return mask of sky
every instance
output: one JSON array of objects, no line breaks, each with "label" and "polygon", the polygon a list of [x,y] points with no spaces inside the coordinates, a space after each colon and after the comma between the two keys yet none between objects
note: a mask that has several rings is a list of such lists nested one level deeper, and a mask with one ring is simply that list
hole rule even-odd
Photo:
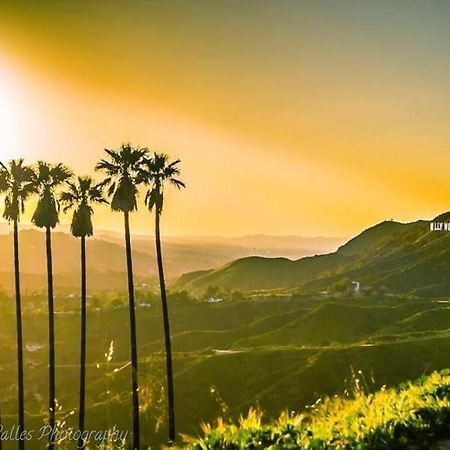
[{"label": "sky", "polygon": [[[350,236],[384,219],[407,221],[433,217],[450,208],[450,177],[450,2],[359,0],[321,1],[282,0],[136,1],[5,1],[0,3],[0,160],[24,156],[30,163],[40,159],[67,163],[78,175],[90,174],[105,150],[129,142],[180,158],[186,191],[168,191],[163,222],[165,235],[225,235],[264,234],[316,236]],[[95,221],[97,228],[120,230],[123,218],[105,207],[96,211]],[[151,233],[152,217],[142,206],[132,219],[134,232]],[[24,220],[29,221],[32,203]]]}]

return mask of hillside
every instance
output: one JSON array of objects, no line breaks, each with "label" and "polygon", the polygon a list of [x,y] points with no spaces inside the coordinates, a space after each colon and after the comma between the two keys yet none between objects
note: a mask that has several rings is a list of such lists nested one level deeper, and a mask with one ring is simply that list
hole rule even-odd
[{"label": "hillside", "polygon": [[354,258],[336,253],[305,258],[295,261],[284,258],[274,258],[250,257],[241,259],[214,270],[200,272],[197,277],[194,273],[181,276],[175,286],[179,288],[187,289],[196,292],[203,292],[209,285],[227,289],[237,289],[247,291],[265,289],[274,289],[295,287],[314,279],[323,273],[351,262]]},{"label": "hillside", "polygon": [[195,274],[185,274],[176,283],[177,288],[190,290],[196,293],[202,293],[210,286],[226,289],[238,289],[243,291],[300,288],[301,291],[322,291],[345,290],[349,283],[354,280],[360,281],[364,289],[386,289],[393,293],[407,293],[418,295],[444,296],[450,294],[450,279],[448,275],[450,268],[450,232],[429,232],[429,221],[419,221],[405,224],[392,221],[386,221],[366,230],[342,246],[334,253],[303,258],[293,261],[287,259],[247,258],[238,260],[216,269]]},{"label": "hillside", "polygon": [[[252,406],[259,406],[266,414],[268,420],[273,419],[284,409],[300,411],[325,396],[343,395],[348,388],[352,374],[361,370],[371,391],[450,366],[450,327],[448,317],[449,300],[383,296],[353,298],[291,295],[253,298],[212,304],[173,295],[169,297],[172,329],[177,419],[179,433],[196,434],[201,421],[212,421],[220,415],[235,421]],[[91,427],[108,427],[108,413],[114,414],[118,428],[129,429],[129,338],[127,298],[114,295],[110,298],[99,296],[88,299],[88,405],[87,418]],[[161,384],[164,380],[163,336],[160,301],[157,296],[146,298],[139,292],[136,299],[146,301],[137,308],[137,320],[142,396],[146,411],[145,441],[155,449],[165,440],[164,425],[154,428],[160,417]],[[38,428],[46,416],[40,399],[47,396],[47,344],[46,297],[24,296],[24,341],[26,348],[28,426]],[[70,426],[76,418],[69,413],[77,407],[77,393],[73,381],[78,376],[79,300],[58,296],[56,300],[57,395]],[[0,389],[4,426],[14,424],[16,403],[13,386],[17,375],[13,350],[15,345],[14,299],[0,295],[0,361],[3,383]],[[115,352],[110,367],[104,359],[112,340]],[[114,394],[110,398],[106,393],[110,387]]]},{"label": "hillside", "polygon": [[[305,255],[327,248],[337,248],[341,240],[330,238],[317,238],[254,236],[238,238],[184,238],[168,237],[163,240],[166,272],[169,279],[177,277],[187,271],[209,269],[229,262],[237,258],[254,254],[275,255]],[[118,233],[99,231],[87,244],[89,281],[91,290],[119,290],[125,286],[125,257],[122,234]],[[38,230],[24,228],[20,234],[20,250],[23,288],[27,291],[40,290],[46,287],[46,267],[44,234]],[[55,280],[57,287],[72,290],[79,286],[79,242],[67,232],[57,231],[53,233],[53,248]],[[156,274],[154,241],[151,237],[133,236],[133,260],[135,273],[138,279],[149,283]],[[0,222],[0,287],[9,292],[13,287],[12,272],[13,268],[12,249],[12,237],[10,233],[2,233],[10,228]]]},{"label": "hillside", "polygon": [[309,450],[330,449],[380,450],[385,449],[431,449],[449,442],[443,440],[449,437],[450,413],[450,381],[449,370],[440,372],[435,372],[412,383],[408,382],[396,389],[386,389],[373,393],[366,392],[361,380],[355,378],[355,385],[352,392],[343,397],[327,398],[301,414],[285,412],[276,420],[271,422],[263,421],[263,413],[251,408],[247,416],[241,416],[239,422],[218,420],[215,425],[204,425],[202,428],[204,435],[198,439],[185,437],[185,449],[196,450],[246,449],[261,450],[268,448]]}]

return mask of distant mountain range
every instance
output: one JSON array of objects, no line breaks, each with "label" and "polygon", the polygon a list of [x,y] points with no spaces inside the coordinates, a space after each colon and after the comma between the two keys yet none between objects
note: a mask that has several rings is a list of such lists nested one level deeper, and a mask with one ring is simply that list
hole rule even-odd
[{"label": "distant mountain range", "polygon": [[[440,296],[450,295],[450,232],[430,232],[429,221],[422,220],[411,223],[401,223],[393,221],[386,221],[366,230],[339,248],[335,253],[303,258],[294,261],[284,258],[269,258],[255,257],[243,258],[215,269],[185,274],[176,283],[176,287],[202,294],[209,286],[247,291],[257,290],[296,289],[304,292],[344,289],[346,285],[352,281],[359,281],[364,288],[385,289],[394,293],[410,293],[415,295]],[[444,213],[434,221],[443,221],[450,220],[450,213]]]},{"label": "distant mountain range", "polygon": [[[167,274],[169,279],[174,279],[186,272],[209,269],[249,255],[297,257],[320,253],[337,248],[344,240],[337,238],[304,238],[292,236],[283,237],[258,235],[234,238],[212,237],[168,237],[163,240]],[[96,236],[88,241],[88,261],[89,281],[91,290],[119,290],[125,287],[125,258],[122,234],[113,232],[99,231]],[[21,266],[24,289],[30,291],[44,289],[46,285],[46,267],[44,233],[35,229],[25,227],[20,234]],[[78,288],[79,280],[79,242],[68,233],[58,231],[53,233],[53,244],[55,279],[56,286],[74,290]],[[156,274],[154,243],[152,237],[133,236],[133,253],[135,274],[142,281],[150,282]],[[13,285],[12,280],[13,263],[12,256],[12,237],[8,225],[0,222],[0,289],[11,291]]]}]

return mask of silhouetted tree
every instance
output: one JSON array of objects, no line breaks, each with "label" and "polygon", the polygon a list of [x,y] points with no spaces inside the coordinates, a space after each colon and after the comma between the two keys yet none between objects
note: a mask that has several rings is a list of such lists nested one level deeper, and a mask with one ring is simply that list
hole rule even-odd
[{"label": "silhouetted tree", "polygon": [[[35,191],[34,179],[35,177],[32,168],[25,166],[23,159],[9,161],[11,162],[6,166],[0,163],[0,192],[5,194],[5,206],[3,216],[9,223],[13,222],[14,273],[15,277],[16,315],[17,345],[17,363],[18,371],[17,375],[18,397],[18,413],[19,435],[25,430],[24,380],[23,361],[23,347],[22,324],[20,271],[19,246],[19,237],[18,226],[21,214],[23,214],[25,209],[25,203]],[[18,449],[23,450],[25,447],[25,439],[18,439]]]},{"label": "silhouetted tree", "polygon": [[[56,226],[59,221],[59,203],[56,191],[64,182],[70,178],[71,174],[68,168],[61,164],[53,165],[41,161],[37,163],[35,187],[39,197],[37,207],[32,218],[32,222],[39,228],[45,228],[46,236],[47,271],[48,283],[48,301],[49,335],[49,425],[53,430],[56,424],[55,383],[55,343],[54,318],[53,267],[51,237],[51,230]],[[54,433],[49,433],[49,450],[54,449]]]},{"label": "silhouetted tree", "polygon": [[105,150],[109,158],[101,160],[96,166],[96,170],[103,171],[108,175],[104,182],[109,185],[108,194],[111,198],[111,207],[113,211],[119,211],[123,213],[124,217],[125,240],[128,282],[131,351],[132,377],[133,421],[133,449],[138,450],[140,446],[139,403],[138,372],[137,341],[135,309],[135,300],[132,255],[129,216],[131,212],[137,210],[137,201],[138,189],[137,174],[147,150],[143,148],[135,148],[128,144],[123,144],[118,150]]},{"label": "silhouetted tree", "polygon": [[185,184],[177,178],[180,173],[178,166],[180,160],[170,162],[168,155],[161,153],[155,153],[151,159],[146,158],[140,172],[139,181],[149,186],[148,190],[145,197],[145,202],[150,211],[155,210],[155,240],[162,307],[164,328],[166,360],[167,382],[168,406],[169,445],[173,444],[176,436],[173,374],[171,345],[170,324],[166,290],[160,231],[160,220],[164,204],[164,192],[165,184],[169,183],[179,189],[184,188]]},{"label": "silhouetted tree", "polygon": [[80,345],[80,381],[79,404],[79,428],[80,435],[77,448],[81,449],[85,447],[85,443],[83,437],[83,433],[85,429],[85,396],[86,374],[86,327],[87,317],[86,310],[87,290],[86,283],[87,279],[86,262],[86,237],[93,236],[93,227],[92,220],[93,210],[92,206],[95,204],[103,204],[107,202],[103,195],[103,183],[95,184],[92,178],[88,177],[78,177],[76,182],[66,181],[67,188],[61,195],[60,199],[64,207],[64,213],[74,209],[71,224],[71,231],[74,237],[80,238],[81,274],[81,322]]}]

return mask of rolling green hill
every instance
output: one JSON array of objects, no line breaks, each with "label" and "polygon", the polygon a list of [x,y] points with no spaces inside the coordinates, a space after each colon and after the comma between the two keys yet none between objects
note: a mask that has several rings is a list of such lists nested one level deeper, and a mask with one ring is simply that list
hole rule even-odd
[{"label": "rolling green hill", "polygon": [[227,289],[237,289],[246,291],[255,290],[287,288],[299,286],[336,267],[350,263],[354,258],[335,253],[333,254],[308,257],[295,261],[284,258],[272,258],[252,257],[240,259],[217,269],[208,271],[204,271],[197,274],[185,274],[176,282],[175,287],[191,290],[195,292],[203,292],[209,285]]},{"label": "rolling green hill", "polygon": [[[358,298],[285,295],[256,297],[238,301],[226,301],[216,304],[170,298],[174,359],[177,423],[180,433],[197,434],[201,421],[211,421],[220,416],[236,419],[252,406],[259,406],[269,418],[275,418],[284,409],[299,411],[326,395],[342,394],[346,389],[353,372],[362,371],[371,390],[417,377],[424,373],[450,366],[450,322],[446,323],[449,305],[446,299],[435,300],[386,296],[366,296]],[[130,428],[129,358],[126,298],[120,303],[94,305],[89,298],[88,331],[88,427],[95,428],[109,427],[108,417],[113,416],[121,430]],[[162,384],[164,380],[163,335],[159,298],[155,298],[137,309],[140,371],[145,442],[157,448],[164,438],[164,393]],[[44,420],[47,391],[47,327],[44,296],[40,300],[32,296],[24,298],[24,332],[26,377],[27,425],[36,428]],[[79,328],[78,299],[58,297],[56,303],[57,395],[68,425],[74,424],[77,401],[78,350]],[[13,299],[2,297],[0,320],[0,361],[3,383],[0,389],[4,426],[11,426],[16,418],[15,368],[15,323]],[[104,356],[113,340],[114,352],[112,361],[107,363]],[[30,444],[32,450],[39,448]]]},{"label": "rolling green hill", "polygon": [[[173,279],[188,271],[211,269],[242,257],[252,255],[299,257],[338,247],[343,240],[335,238],[305,238],[290,236],[247,236],[239,238],[204,237],[167,237],[163,239],[165,265],[167,277]],[[87,243],[89,282],[91,291],[126,291],[125,255],[122,233],[98,231]],[[45,240],[44,233],[32,228],[23,228],[20,233],[20,249],[23,290],[30,292],[43,290],[46,286]],[[53,248],[55,279],[56,287],[71,292],[78,290],[79,280],[79,242],[69,233],[67,228],[61,227],[53,235]],[[154,238],[137,235],[132,235],[134,271],[137,277],[148,285],[156,275],[156,264]],[[13,289],[13,273],[12,237],[9,226],[0,222],[0,289],[11,293]]]},{"label": "rolling green hill", "polygon": [[269,345],[315,345],[329,345],[335,343],[343,343],[357,341],[392,323],[396,322],[402,315],[402,310],[388,306],[364,306],[333,303],[324,303],[306,314],[292,313],[284,317],[285,322],[282,326],[269,328],[268,332],[237,341],[236,345],[249,347]]},{"label": "rolling green hill", "polygon": [[[429,296],[438,297],[450,294],[450,232],[429,232],[429,221],[420,221],[404,224],[392,221],[385,221],[365,231],[342,246],[334,253],[303,258],[295,261],[282,258],[244,258],[213,270],[187,274],[179,278],[175,286],[201,294],[210,286],[226,289],[237,289],[245,291],[299,288],[299,291],[328,291],[345,290],[350,282],[356,280],[361,282],[364,289],[384,289],[394,294],[405,293],[421,296]],[[440,216],[445,217],[448,213]]]}]

